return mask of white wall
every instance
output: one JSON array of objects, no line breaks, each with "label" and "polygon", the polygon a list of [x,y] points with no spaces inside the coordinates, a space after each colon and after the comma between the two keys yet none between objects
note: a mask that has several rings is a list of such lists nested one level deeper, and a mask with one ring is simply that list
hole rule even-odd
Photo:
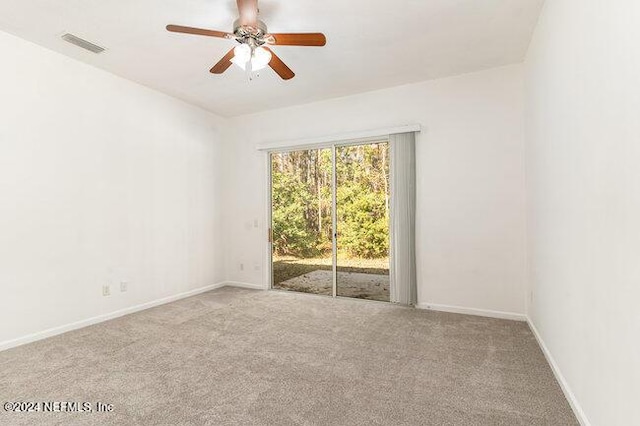
[{"label": "white wall", "polygon": [[[222,281],[224,276],[220,240],[218,166],[224,121],[204,111],[9,35],[0,33],[0,157],[0,347],[13,339]],[[102,297],[102,285],[112,283],[112,296]],[[119,293],[120,280],[129,281],[129,292]]]},{"label": "white wall", "polygon": [[[236,140],[227,147],[227,197],[229,201],[225,216],[227,267],[228,280],[265,286],[265,241],[266,235],[265,154],[255,150],[256,144],[302,139],[419,122],[424,129],[417,142],[418,215],[417,226],[419,300],[421,304],[430,303],[524,314],[525,292],[525,226],[523,105],[522,66],[515,65],[481,72],[405,86],[241,117],[232,120]],[[254,220],[258,220],[260,226],[254,227]]]},{"label": "white wall", "polygon": [[638,48],[640,37],[640,3],[631,1],[557,0],[546,2],[526,61],[527,85],[527,166],[530,255],[530,289],[533,299],[528,309],[531,318],[550,352],[585,418],[594,426],[640,425],[640,56]]}]

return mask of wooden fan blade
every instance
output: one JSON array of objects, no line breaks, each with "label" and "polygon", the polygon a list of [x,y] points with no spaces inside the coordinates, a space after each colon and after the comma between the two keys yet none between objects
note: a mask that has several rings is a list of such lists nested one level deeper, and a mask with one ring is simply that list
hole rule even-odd
[{"label": "wooden fan blade", "polygon": [[240,25],[244,25],[256,27],[258,18],[258,9],[257,0],[237,0],[237,5],[239,13],[239,21]]},{"label": "wooden fan blade", "polygon": [[210,69],[210,72],[216,74],[221,74],[227,70],[232,64],[231,60],[234,56],[234,49],[231,49],[223,58]]},{"label": "wooden fan blade", "polygon": [[276,54],[270,49],[264,46],[263,47],[271,53],[272,57],[269,63],[269,65],[282,79],[287,80],[294,78],[295,74]]},{"label": "wooden fan blade", "polygon": [[229,38],[233,36],[232,34],[225,32],[213,30],[204,29],[174,25],[167,25],[166,29],[171,32],[182,33],[207,36],[223,38]]},{"label": "wooden fan blade", "polygon": [[324,46],[326,43],[326,38],[324,34],[320,33],[275,33],[270,35],[274,40],[273,45],[309,46]]}]

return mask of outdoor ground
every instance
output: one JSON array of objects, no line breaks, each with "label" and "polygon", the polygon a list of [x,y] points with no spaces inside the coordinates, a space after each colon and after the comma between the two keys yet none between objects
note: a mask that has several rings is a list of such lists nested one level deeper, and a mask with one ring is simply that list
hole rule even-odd
[{"label": "outdoor ground", "polygon": [[[338,259],[337,295],[342,296],[384,301],[389,301],[389,258],[379,259]],[[274,288],[318,294],[331,295],[333,286],[332,271],[332,257],[321,258],[303,259],[291,257],[274,257],[273,269],[274,279]]]}]

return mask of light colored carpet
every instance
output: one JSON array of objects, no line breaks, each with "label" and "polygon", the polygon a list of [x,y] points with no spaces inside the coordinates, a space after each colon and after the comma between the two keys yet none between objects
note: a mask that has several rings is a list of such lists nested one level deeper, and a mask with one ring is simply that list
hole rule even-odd
[{"label": "light colored carpet", "polygon": [[0,409],[0,424],[52,424],[253,425],[573,425],[577,423],[532,334],[525,323],[402,308],[390,304],[279,292],[224,288],[0,353],[0,401],[79,401],[112,403],[113,413],[6,413]]}]

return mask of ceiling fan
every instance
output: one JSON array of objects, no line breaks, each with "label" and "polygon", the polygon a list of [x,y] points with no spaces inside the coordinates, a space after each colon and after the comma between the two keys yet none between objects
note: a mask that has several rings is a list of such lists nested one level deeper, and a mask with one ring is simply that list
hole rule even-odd
[{"label": "ceiling fan", "polygon": [[173,25],[167,25],[166,30],[173,32],[224,38],[237,41],[239,45],[232,49],[217,63],[210,69],[211,73],[222,74],[234,63],[244,70],[249,74],[269,66],[284,80],[292,79],[296,74],[267,46],[274,45],[303,46],[324,46],[327,38],[321,33],[268,33],[266,24],[258,19],[258,9],[257,0],[236,0],[239,12],[239,18],[234,23],[232,33],[220,31]]}]

